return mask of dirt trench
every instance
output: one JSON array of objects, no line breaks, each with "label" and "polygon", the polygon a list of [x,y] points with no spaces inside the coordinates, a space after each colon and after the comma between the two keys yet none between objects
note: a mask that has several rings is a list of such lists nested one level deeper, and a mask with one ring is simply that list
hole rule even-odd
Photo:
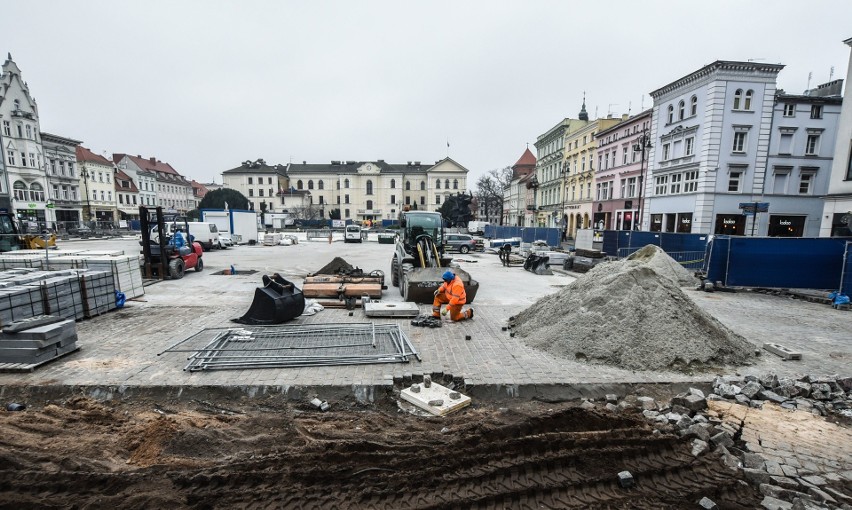
[{"label": "dirt trench", "polygon": [[[23,412],[0,412],[0,508],[336,508],[340,509],[569,508],[684,508],[708,496],[722,508],[755,508],[761,499],[714,455],[693,458],[688,441],[667,433],[656,432],[639,416],[580,409],[574,405],[530,402],[475,406],[443,418],[412,414],[390,402],[382,408],[336,403],[324,414],[308,405],[242,405],[195,402],[160,405],[149,402],[106,404],[84,398],[32,407]],[[628,490],[619,487],[615,475],[624,469],[633,473],[637,484]]]}]

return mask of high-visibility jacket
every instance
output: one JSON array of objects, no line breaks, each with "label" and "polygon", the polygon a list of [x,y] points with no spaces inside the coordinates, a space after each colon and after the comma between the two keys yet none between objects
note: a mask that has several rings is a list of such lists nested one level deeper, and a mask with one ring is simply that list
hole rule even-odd
[{"label": "high-visibility jacket", "polygon": [[466,302],[466,294],[462,280],[456,275],[452,281],[443,283],[439,288],[439,293],[445,293],[448,299],[450,305],[464,305]]}]

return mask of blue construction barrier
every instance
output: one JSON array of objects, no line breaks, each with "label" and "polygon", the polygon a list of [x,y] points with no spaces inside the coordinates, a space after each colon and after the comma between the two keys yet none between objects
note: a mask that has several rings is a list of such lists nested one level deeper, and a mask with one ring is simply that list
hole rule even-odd
[{"label": "blue construction barrier", "polygon": [[844,264],[849,264],[846,246],[850,238],[795,238],[716,236],[707,244],[704,268],[707,281],[720,282],[726,286],[780,288],[837,289],[841,286]]},{"label": "blue construction barrier", "polygon": [[841,279],[839,287],[840,294],[852,297],[852,241],[848,241],[846,244]]},{"label": "blue construction barrier", "polygon": [[561,246],[561,241],[562,231],[557,228],[531,227],[499,226],[491,225],[484,226],[484,237],[491,239],[507,239],[517,237],[521,238],[523,242],[528,243],[541,240],[546,241],[549,246],[556,247]]},{"label": "blue construction barrier", "polygon": [[708,235],[704,234],[684,233],[615,230],[604,230],[603,234],[602,251],[609,256],[618,257],[620,250],[627,248],[638,249],[650,244],[658,246],[668,253],[679,252],[703,252],[707,244]]}]

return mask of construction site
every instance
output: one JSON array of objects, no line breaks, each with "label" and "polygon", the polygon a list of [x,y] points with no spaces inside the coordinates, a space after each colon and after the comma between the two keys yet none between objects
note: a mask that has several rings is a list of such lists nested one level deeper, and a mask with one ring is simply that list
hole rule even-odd
[{"label": "construction site", "polygon": [[[442,222],[436,213],[404,214],[398,231],[364,232],[351,240],[346,232],[293,232],[262,242],[209,251],[149,237],[53,240],[53,248],[2,253],[0,392],[5,410],[0,416],[0,508],[720,508],[852,508],[852,357],[850,312],[792,294],[745,288],[713,293],[663,250],[650,245],[623,259],[600,261],[584,273],[553,266],[540,271],[500,250],[450,252],[444,250]],[[433,300],[447,269],[463,282],[472,318],[453,322],[447,314],[433,319]]]}]

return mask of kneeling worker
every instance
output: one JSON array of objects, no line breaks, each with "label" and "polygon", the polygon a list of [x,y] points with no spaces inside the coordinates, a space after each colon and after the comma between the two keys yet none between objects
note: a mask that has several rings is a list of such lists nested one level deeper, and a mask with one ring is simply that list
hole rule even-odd
[{"label": "kneeling worker", "polygon": [[435,291],[435,298],[433,302],[432,313],[433,317],[440,317],[442,304],[448,304],[447,308],[444,312],[445,315],[449,310],[450,318],[454,321],[459,321],[473,318],[473,309],[470,308],[462,312],[462,307],[466,302],[466,294],[462,280],[451,271],[447,270],[442,276],[444,283]]}]

